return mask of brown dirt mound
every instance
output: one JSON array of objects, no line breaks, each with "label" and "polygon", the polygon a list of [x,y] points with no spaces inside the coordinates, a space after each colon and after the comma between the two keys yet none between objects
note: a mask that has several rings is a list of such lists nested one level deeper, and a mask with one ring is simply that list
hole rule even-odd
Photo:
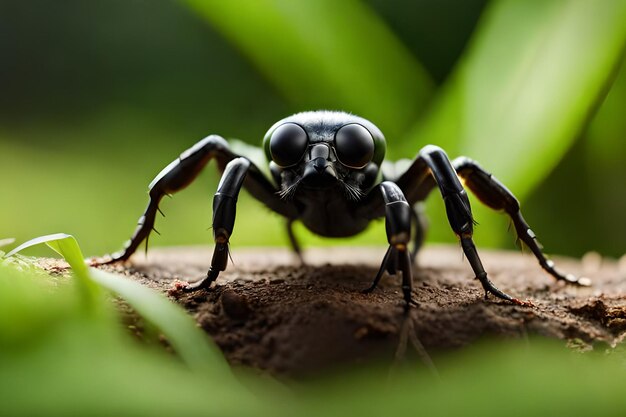
[{"label": "brown dirt mound", "polygon": [[[109,266],[104,269],[125,274],[165,293],[188,310],[219,345],[231,363],[245,365],[279,374],[306,375],[336,364],[358,364],[375,356],[392,358],[405,320],[399,280],[395,277],[384,276],[377,290],[368,295],[360,291],[369,286],[383,257],[385,248],[333,248],[308,250],[305,254],[307,265],[303,266],[285,249],[234,249],[234,261],[210,289],[188,295],[173,289],[175,280],[194,281],[204,276],[211,259],[211,247],[152,249],[148,259],[138,254],[126,265]],[[553,258],[562,270],[591,278],[594,284],[588,288],[575,287],[556,282],[540,268],[532,256],[509,252],[481,251],[481,256],[493,282],[501,289],[518,298],[533,302],[533,307],[517,306],[494,298],[484,299],[484,293],[457,247],[430,247],[420,253],[415,271],[414,298],[420,306],[410,309],[410,319],[420,341],[429,352],[462,347],[485,335],[520,338],[532,333],[569,341],[586,348],[595,345],[613,346],[626,336],[626,261],[608,261],[595,254],[589,254],[581,261],[565,258]]]}]

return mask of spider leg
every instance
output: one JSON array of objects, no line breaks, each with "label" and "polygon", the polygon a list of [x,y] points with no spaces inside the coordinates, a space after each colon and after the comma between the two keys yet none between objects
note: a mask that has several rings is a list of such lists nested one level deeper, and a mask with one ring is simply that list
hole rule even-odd
[{"label": "spider leg", "polygon": [[373,291],[377,286],[384,273],[387,266],[392,249],[394,249],[390,245],[384,256],[380,267],[370,287],[369,287],[361,292],[365,293],[369,293]]},{"label": "spider leg", "polygon": [[459,176],[464,180],[465,184],[476,196],[482,203],[495,210],[503,210],[510,216],[519,238],[523,242],[529,247],[543,269],[549,273],[557,280],[584,286],[590,285],[590,280],[584,277],[578,278],[571,274],[563,274],[555,268],[554,263],[544,255],[534,233],[524,219],[520,210],[520,204],[514,195],[499,181],[477,163],[465,156],[454,159],[453,164]]},{"label": "spider leg", "polygon": [[210,268],[209,269],[205,278],[183,288],[183,291],[188,292],[194,291],[203,288],[208,288],[213,281],[218,277],[219,272],[225,270],[228,262],[229,254],[229,240],[234,228],[234,224],[236,215],[236,206],[238,195],[251,164],[246,158],[240,157],[228,163],[221,178],[218,188],[213,200],[213,231],[215,246]]},{"label": "spider leg", "polygon": [[[185,151],[159,173],[149,185],[149,203],[143,214],[139,219],[137,228],[123,250],[112,255],[110,259],[102,263],[110,263],[127,260],[137,249],[142,242],[147,239],[153,229],[160,202],[164,196],[170,195],[183,189],[192,182],[211,159],[216,159],[219,169],[223,170],[230,161],[240,157],[229,149],[227,141],[216,135],[210,135]],[[275,195],[277,190],[264,176],[256,166],[250,163],[249,174],[245,185],[252,195],[280,214],[290,217],[295,216],[295,209]]]},{"label": "spider leg", "polygon": [[447,216],[451,227],[460,240],[462,248],[477,278],[481,282],[486,294],[491,293],[499,298],[519,304],[525,303],[499,290],[489,279],[481,261],[472,238],[474,222],[469,201],[466,192],[460,182],[456,172],[445,152],[437,146],[429,145],[421,150],[416,159],[406,172],[397,179],[396,183],[409,196],[409,201],[415,202],[423,199],[434,186],[438,185],[445,204]]},{"label": "spider leg", "polygon": [[384,271],[391,269],[395,271],[398,270],[402,273],[402,289],[406,307],[413,303],[412,296],[412,268],[410,254],[408,248],[408,243],[411,237],[411,209],[402,192],[398,186],[392,182],[386,181],[370,192],[380,191],[384,204],[386,233],[389,247],[384,257],[379,270],[372,284],[365,292],[370,292],[375,289]]},{"label": "spider leg", "polygon": [[293,229],[293,225],[294,219],[288,219],[286,225],[288,237],[292,248],[299,260],[301,265],[305,265],[304,259],[302,253],[301,247],[294,233]]},{"label": "spider leg", "polygon": [[426,236],[426,232],[428,228],[428,222],[426,216],[424,212],[424,208],[422,203],[417,203],[412,207],[411,216],[411,221],[414,226],[413,243],[413,247],[411,251],[411,259],[414,264],[416,257],[422,246]]}]

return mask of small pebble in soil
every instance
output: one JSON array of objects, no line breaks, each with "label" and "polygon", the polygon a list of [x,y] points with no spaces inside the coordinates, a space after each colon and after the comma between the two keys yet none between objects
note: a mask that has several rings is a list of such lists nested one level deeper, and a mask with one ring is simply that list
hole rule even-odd
[{"label": "small pebble in soil", "polygon": [[250,312],[250,308],[248,304],[247,300],[245,296],[239,294],[232,290],[225,290],[222,294],[220,298],[221,303],[224,313],[233,319],[238,320],[243,320],[247,318]]}]

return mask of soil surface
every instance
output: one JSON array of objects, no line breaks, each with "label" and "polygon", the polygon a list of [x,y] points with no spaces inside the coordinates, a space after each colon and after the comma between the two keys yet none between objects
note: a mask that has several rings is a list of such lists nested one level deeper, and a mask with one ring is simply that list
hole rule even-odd
[{"label": "soil surface", "polygon": [[124,274],[164,293],[184,307],[214,339],[231,363],[245,365],[279,375],[304,376],[338,364],[357,364],[375,357],[392,358],[401,341],[412,340],[406,333],[411,326],[425,350],[431,353],[462,347],[484,336],[521,338],[533,333],[559,339],[583,348],[612,347],[626,338],[626,256],[619,261],[607,260],[592,252],[581,260],[553,257],[560,270],[592,278],[592,287],[578,287],[556,282],[540,268],[534,257],[513,252],[481,251],[484,265],[496,286],[513,296],[531,302],[533,306],[517,306],[490,296],[488,300],[458,247],[428,247],[418,255],[418,264],[414,269],[414,298],[419,306],[411,308],[406,319],[399,278],[385,274],[378,288],[371,294],[360,293],[372,283],[386,248],[340,248],[312,249],[305,252],[306,265],[302,265],[287,249],[233,249],[233,262],[210,289],[188,294],[176,289],[176,281],[194,281],[204,276],[212,255],[210,247],[152,249],[147,259],[138,253],[127,264],[102,267],[107,270]]}]

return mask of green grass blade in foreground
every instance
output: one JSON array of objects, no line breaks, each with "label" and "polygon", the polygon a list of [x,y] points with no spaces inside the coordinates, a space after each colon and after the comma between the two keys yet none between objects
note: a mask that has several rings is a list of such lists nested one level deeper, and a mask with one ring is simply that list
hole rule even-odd
[{"label": "green grass blade in foreground", "polygon": [[259,415],[258,408],[264,404],[248,390],[239,385],[229,384],[229,379],[220,375],[194,372],[161,350],[146,349],[130,337],[113,315],[86,315],[80,297],[67,280],[54,281],[42,279],[43,273],[15,268],[1,259],[0,264],[0,399],[3,416],[175,416],[245,416]]},{"label": "green grass blade in foreground", "polygon": [[138,283],[124,277],[90,267],[90,275],[98,284],[120,296],[125,300],[143,317],[158,327],[166,337],[168,341],[188,365],[195,370],[205,373],[225,375],[230,373],[227,363],[217,348],[197,326],[194,320],[178,306],[168,300],[162,295]]},{"label": "green grass blade in foreground", "polygon": [[417,113],[431,96],[432,82],[424,69],[375,13],[360,1],[354,0],[333,1],[329,0],[249,0],[232,2],[216,0],[185,0],[189,5],[240,48],[281,91],[288,98],[303,109],[312,110],[319,108],[339,109],[357,113],[376,122],[391,139],[396,137],[414,121]]},{"label": "green grass blade in foreground", "polygon": [[9,257],[25,249],[44,243],[64,258],[72,268],[79,284],[79,287],[85,298],[87,305],[91,306],[93,302],[93,298],[97,297],[99,292],[98,288],[90,278],[87,267],[84,261],[84,257],[76,239],[70,235],[62,233],[57,233],[38,237],[30,240],[20,245],[5,255],[5,257]]},{"label": "green grass blade in foreground", "polygon": [[428,116],[418,125],[407,143],[407,147],[417,143],[436,143],[448,151],[451,157],[462,154],[475,158],[523,199],[553,168],[573,142],[606,92],[626,45],[626,2],[619,0],[591,2],[585,0],[528,2],[508,0],[493,3],[479,23],[478,29],[458,67]]},{"label": "green grass blade in foreground", "polygon": [[92,295],[98,288],[96,283],[122,297],[141,315],[157,327],[167,338],[169,342],[188,365],[192,368],[199,371],[223,376],[229,374],[228,366],[221,354],[204,333],[196,326],[195,321],[180,308],[158,293],[126,278],[92,268],[87,267],[76,239],[70,235],[59,233],[35,238],[17,247],[5,256],[9,257],[26,248],[40,244],[45,243],[62,256],[70,265],[81,283],[81,287],[89,288]]}]

